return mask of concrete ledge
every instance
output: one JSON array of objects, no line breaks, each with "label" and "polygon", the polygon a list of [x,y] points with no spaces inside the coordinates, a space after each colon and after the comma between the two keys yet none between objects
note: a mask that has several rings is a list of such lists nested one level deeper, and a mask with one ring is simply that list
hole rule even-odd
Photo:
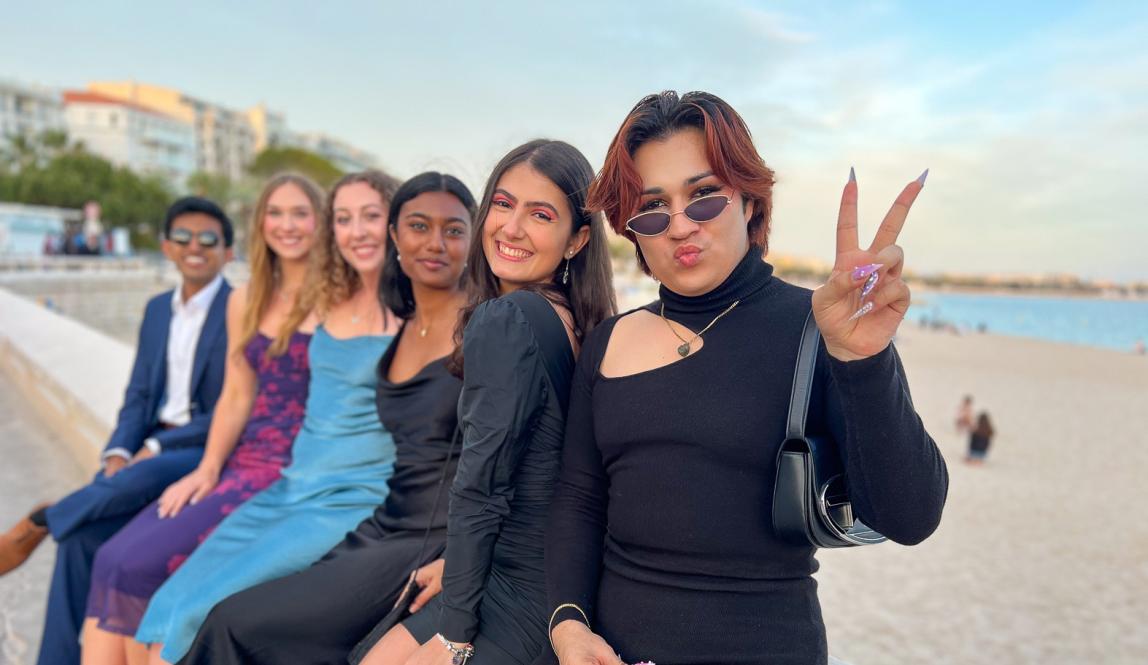
[{"label": "concrete ledge", "polygon": [[83,324],[55,313],[0,288],[0,369],[5,379],[25,396],[45,422],[71,447],[75,458],[88,470],[94,471],[99,462],[99,454],[113,429],[130,373],[134,350],[128,345],[113,339]]}]

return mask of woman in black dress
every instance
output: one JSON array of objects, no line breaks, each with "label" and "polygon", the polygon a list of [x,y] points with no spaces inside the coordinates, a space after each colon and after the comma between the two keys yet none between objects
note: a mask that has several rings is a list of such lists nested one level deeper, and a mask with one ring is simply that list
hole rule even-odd
[{"label": "woman in black dress", "polygon": [[[458,458],[448,459],[457,424],[456,407],[462,383],[447,369],[447,360],[455,349],[453,330],[466,297],[462,285],[475,202],[469,190],[455,177],[430,171],[411,178],[398,189],[388,209],[389,240],[379,294],[384,306],[405,320],[396,342],[391,344],[379,362],[377,401],[379,417],[394,438],[397,458],[386,501],[339,545],[311,567],[232,595],[213,608],[181,663],[221,664],[344,663],[355,644],[389,611],[415,566],[439,557],[446,537],[446,497],[436,501],[444,471],[452,477]],[[428,525],[432,525],[423,562],[416,562]],[[433,577],[432,571],[420,571],[420,583]]]},{"label": "woman in black dress", "polygon": [[913,544],[925,539],[938,525],[947,489],[946,465],[911,404],[904,371],[890,341],[909,303],[909,291],[900,278],[903,256],[894,242],[924,178],[905,187],[868,251],[857,248],[856,184],[851,176],[842,200],[836,265],[828,282],[814,293],[778,280],[764,259],[774,176],[757,153],[742,118],[723,101],[707,93],[665,93],[644,98],[624,121],[588,198],[591,210],[604,210],[614,229],[635,243],[639,265],[661,282],[660,301],[602,323],[585,342],[573,382],[561,479],[553,507],[546,554],[552,643],[562,665],[608,665],[646,660],[662,664],[826,663],[825,633],[816,593],[814,547],[783,543],[770,528],[777,451],[783,439],[799,339],[811,306],[823,337],[806,432],[834,436],[844,454],[854,510],[862,520],[898,543]]},{"label": "woman in black dress", "polygon": [[585,194],[594,174],[586,159],[569,144],[538,139],[512,150],[495,168],[488,181],[477,219],[479,225],[469,258],[473,307],[464,313],[462,344],[463,389],[458,407],[464,443],[451,498],[442,592],[420,611],[385,635],[363,661],[372,665],[444,665],[465,660],[471,665],[529,665],[546,647],[546,605],[544,555],[546,519],[559,467],[565,417],[564,395],[573,369],[574,354],[585,334],[615,310],[603,221],[585,211]]}]

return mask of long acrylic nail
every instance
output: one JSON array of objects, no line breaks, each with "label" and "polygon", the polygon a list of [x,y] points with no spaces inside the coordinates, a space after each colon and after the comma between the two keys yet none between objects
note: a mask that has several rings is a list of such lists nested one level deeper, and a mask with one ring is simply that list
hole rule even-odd
[{"label": "long acrylic nail", "polygon": [[861,292],[861,298],[863,299],[871,293],[879,279],[879,272],[873,272],[866,281]]},{"label": "long acrylic nail", "polygon": [[856,182],[854,167],[851,166],[850,169],[849,178],[848,182]]},{"label": "long acrylic nail", "polygon": [[917,182],[923,187],[929,173],[929,169],[928,168],[917,178]]},{"label": "long acrylic nail", "polygon": [[874,306],[873,302],[866,303],[849,318],[848,321],[853,321],[862,317],[869,313],[873,310]]},{"label": "long acrylic nail", "polygon": [[881,268],[884,264],[877,263],[873,263],[853,268],[851,276],[854,281],[858,281],[866,278]]}]

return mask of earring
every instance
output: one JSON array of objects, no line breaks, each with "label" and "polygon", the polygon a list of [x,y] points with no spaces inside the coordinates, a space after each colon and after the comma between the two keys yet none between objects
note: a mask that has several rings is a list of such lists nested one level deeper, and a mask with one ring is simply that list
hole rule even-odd
[{"label": "earring", "polygon": [[563,285],[567,285],[569,280],[570,264],[570,258],[567,258],[566,264],[562,278]]},{"label": "earring", "polygon": [[400,255],[397,251],[396,254],[396,260],[400,260],[401,262],[401,253]]}]

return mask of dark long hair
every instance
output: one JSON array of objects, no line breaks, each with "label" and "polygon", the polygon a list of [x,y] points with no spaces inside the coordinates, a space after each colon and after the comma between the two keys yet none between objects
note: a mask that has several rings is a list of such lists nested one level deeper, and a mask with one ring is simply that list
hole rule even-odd
[{"label": "dark long hair", "polygon": [[600,322],[617,311],[603,217],[586,209],[586,195],[595,173],[585,156],[566,142],[546,139],[535,139],[513,149],[500,160],[488,178],[477,215],[475,230],[468,258],[468,305],[462,312],[456,332],[456,350],[451,362],[451,370],[460,375],[462,371],[462,333],[478,305],[486,301],[500,296],[499,283],[484,253],[483,231],[496,187],[505,173],[515,166],[526,163],[549,180],[563,192],[573,216],[572,235],[584,227],[590,227],[588,242],[569,262],[569,280],[563,285],[562,276],[566,269],[566,262],[561,260],[548,281],[523,287],[538,291],[553,302],[567,308],[572,315],[575,338],[581,340]]},{"label": "dark long hair", "polygon": [[[404,204],[422,194],[430,192],[443,192],[454,196],[466,209],[473,223],[475,212],[475,200],[469,189],[458,179],[452,175],[429,171],[410,178],[399,187],[390,201],[388,216],[388,229],[393,229],[396,234],[401,209]],[[402,269],[399,261],[396,243],[388,238],[384,265],[379,284],[379,296],[381,304],[401,319],[408,319],[413,316],[416,308],[411,281]],[[460,278],[465,285],[467,275],[465,270]]]},{"label": "dark long hair", "polygon": [[680,96],[673,90],[646,96],[628,114],[611,143],[602,169],[591,187],[587,204],[591,210],[603,210],[613,229],[633,243],[639,264],[644,272],[650,272],[633,233],[625,228],[626,221],[635,213],[641,197],[642,183],[632,158],[637,149],[647,141],[664,139],[682,129],[695,128],[703,132],[706,145],[706,156],[716,178],[742,193],[743,206],[751,202],[755,205],[747,226],[749,244],[763,254],[767,251],[771,217],[774,174],[757,152],[747,125],[738,113],[722,99],[707,92],[690,92]]}]

